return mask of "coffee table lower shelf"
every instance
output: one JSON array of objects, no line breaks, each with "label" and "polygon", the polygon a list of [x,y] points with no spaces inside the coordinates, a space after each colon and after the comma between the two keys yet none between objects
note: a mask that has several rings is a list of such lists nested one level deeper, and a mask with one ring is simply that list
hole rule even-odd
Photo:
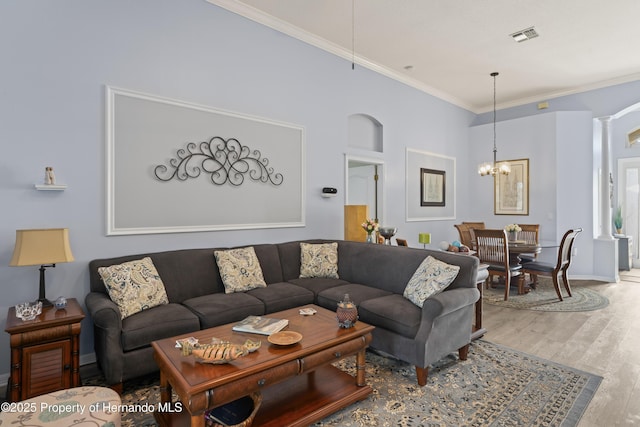
[{"label": "coffee table lower shelf", "polygon": [[[303,427],[318,421],[353,403],[364,399],[373,392],[370,386],[357,386],[354,377],[331,365],[325,365],[312,372],[291,378],[262,390],[263,402],[252,425],[256,427]],[[191,426],[191,418],[189,412],[184,410],[180,413],[157,412],[153,414],[161,427]]]}]

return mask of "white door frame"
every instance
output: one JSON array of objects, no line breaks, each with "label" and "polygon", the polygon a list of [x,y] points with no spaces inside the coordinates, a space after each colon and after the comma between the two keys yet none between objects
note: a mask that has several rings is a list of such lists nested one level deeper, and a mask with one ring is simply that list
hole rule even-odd
[{"label": "white door frame", "polygon": [[360,163],[364,165],[373,165],[378,166],[378,200],[379,218],[381,224],[383,220],[386,216],[386,205],[385,200],[386,196],[385,187],[385,173],[384,162],[383,160],[365,156],[350,154],[346,153],[345,156],[345,193],[344,204],[347,205],[349,198],[349,166],[352,161]]},{"label": "white door frame", "polygon": [[[623,218],[627,216],[627,212],[626,210],[629,203],[626,198],[627,189],[626,174],[626,170],[630,167],[636,167],[640,172],[640,157],[633,157],[631,158],[619,158],[617,166],[618,171],[617,173],[618,177],[617,181],[618,185],[617,197],[618,203],[622,205],[623,209]],[[625,227],[625,223],[623,221],[623,226],[627,235],[632,235],[632,259],[634,268],[640,268],[640,262],[638,248],[640,237],[640,221],[631,227]],[[637,205],[640,201],[635,201]],[[631,233],[626,232],[631,229]]]}]

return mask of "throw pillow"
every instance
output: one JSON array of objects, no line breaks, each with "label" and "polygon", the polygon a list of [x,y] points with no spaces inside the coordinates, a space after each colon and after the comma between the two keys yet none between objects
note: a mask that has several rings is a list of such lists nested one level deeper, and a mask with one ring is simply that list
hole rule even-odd
[{"label": "throw pillow", "polygon": [[437,259],[429,255],[419,266],[408,283],[404,291],[403,296],[408,299],[417,306],[422,307],[426,299],[440,292],[448,286],[455,278],[459,271],[460,267],[448,264]]},{"label": "throw pillow", "polygon": [[119,307],[122,319],[147,309],[164,304],[168,304],[168,299],[164,285],[150,257],[115,265],[97,268],[110,297]]},{"label": "throw pillow", "polygon": [[318,244],[300,243],[301,251],[301,259],[300,278],[339,278],[338,273],[338,258],[337,243],[328,243]]},{"label": "throw pillow", "polygon": [[230,293],[247,291],[253,289],[267,286],[265,282],[260,264],[253,247],[247,247],[213,252],[216,260],[225,289],[225,293]]}]

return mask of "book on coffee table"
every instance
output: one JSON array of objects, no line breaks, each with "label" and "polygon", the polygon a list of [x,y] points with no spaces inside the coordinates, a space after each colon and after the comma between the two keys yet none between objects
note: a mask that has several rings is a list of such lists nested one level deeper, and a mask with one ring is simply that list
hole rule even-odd
[{"label": "book on coffee table", "polygon": [[232,327],[234,331],[260,334],[265,335],[269,335],[278,332],[287,326],[289,322],[287,319],[280,319],[261,316],[249,316]]}]

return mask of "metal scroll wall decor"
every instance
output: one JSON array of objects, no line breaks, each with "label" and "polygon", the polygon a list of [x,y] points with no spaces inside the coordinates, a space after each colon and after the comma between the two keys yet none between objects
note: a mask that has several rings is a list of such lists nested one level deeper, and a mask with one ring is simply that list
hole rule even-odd
[{"label": "metal scroll wall decor", "polygon": [[199,176],[203,171],[209,174],[211,182],[216,185],[223,185],[227,183],[236,186],[242,185],[247,174],[251,180],[280,186],[284,178],[281,173],[275,173],[273,167],[269,166],[269,160],[261,154],[260,150],[252,150],[248,147],[243,145],[235,138],[226,139],[216,136],[207,141],[196,143],[188,143],[185,149],[177,149],[177,158],[172,158],[169,162],[169,167],[160,164],[154,168],[154,174],[160,180],[166,182],[175,179],[182,181]]}]

